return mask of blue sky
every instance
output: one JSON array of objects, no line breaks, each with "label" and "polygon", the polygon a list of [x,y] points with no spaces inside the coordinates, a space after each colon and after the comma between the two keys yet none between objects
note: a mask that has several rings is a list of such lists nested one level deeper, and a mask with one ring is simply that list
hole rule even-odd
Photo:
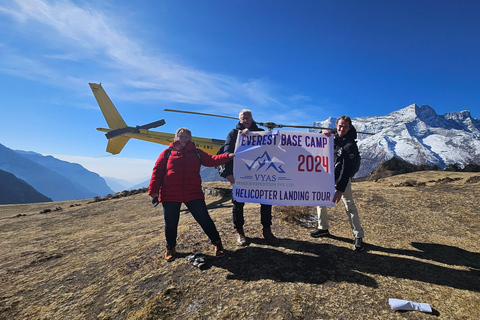
[{"label": "blue sky", "polygon": [[479,118],[480,66],[480,1],[341,0],[333,1],[234,0],[230,1],[185,0],[95,1],[1,0],[0,5],[0,143],[12,149],[32,151],[77,163],[101,175],[134,181],[148,177],[158,155],[166,146],[131,139],[120,155],[105,157],[106,138],[95,127],[105,127],[106,123],[88,86],[89,82],[100,82],[128,124],[140,125],[161,119],[167,124],[154,130],[173,132],[179,127],[189,127],[194,135],[222,139],[237,122],[226,119],[162,112],[166,108],[236,116],[242,107],[250,108],[256,120],[290,124],[309,125],[316,121],[347,114],[352,117],[385,115],[413,103],[430,105],[440,114],[470,109],[474,118]]}]

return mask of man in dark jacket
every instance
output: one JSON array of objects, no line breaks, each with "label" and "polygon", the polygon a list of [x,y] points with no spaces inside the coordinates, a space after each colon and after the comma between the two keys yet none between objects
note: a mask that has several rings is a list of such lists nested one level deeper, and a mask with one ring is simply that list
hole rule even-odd
[{"label": "man in dark jacket", "polygon": [[[363,240],[364,236],[364,232],[359,220],[358,211],[354,202],[351,186],[351,179],[357,171],[360,159],[358,148],[356,143],[357,133],[355,127],[352,125],[351,118],[347,116],[341,116],[336,121],[336,131],[334,137],[334,161],[335,183],[335,194],[332,201],[337,204],[341,199],[345,206],[346,211],[355,238],[354,245],[354,250],[363,252],[364,248]],[[329,229],[327,207],[321,207],[317,207],[318,223],[318,229],[309,234],[313,237],[329,236]],[[332,133],[330,131],[326,130],[322,132],[329,137]]]},{"label": "man in dark jacket", "polygon": [[[244,135],[251,131],[264,131],[263,129],[259,128],[253,119],[251,111],[246,109],[242,109],[239,114],[239,122],[234,130],[233,128],[227,136],[223,152],[234,153],[236,141],[239,132]],[[243,227],[244,225],[244,203],[235,201],[232,197],[233,206],[232,209],[232,217],[233,223],[236,233],[237,244],[244,247],[247,243]],[[273,234],[271,230],[272,218],[272,206],[261,204],[260,212],[261,214],[261,223],[263,227],[263,235],[269,245],[276,245],[280,242]],[[233,174],[233,162],[229,162],[225,164],[225,170],[224,174],[226,179],[233,185],[235,181]]]}]

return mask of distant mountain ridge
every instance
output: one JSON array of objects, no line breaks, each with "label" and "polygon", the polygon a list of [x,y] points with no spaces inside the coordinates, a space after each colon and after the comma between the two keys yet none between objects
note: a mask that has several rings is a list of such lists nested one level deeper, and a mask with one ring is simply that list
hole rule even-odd
[{"label": "distant mountain ridge", "polygon": [[[433,108],[427,105],[418,106],[413,104],[384,116],[352,118],[352,123],[358,131],[376,133],[372,136],[359,134],[358,144],[362,159],[362,165],[356,176],[366,176],[383,161],[396,157],[417,165],[425,164],[436,165],[443,169],[450,164],[457,164],[464,166],[469,163],[480,164],[480,120],[471,117],[470,111],[455,112],[438,115]],[[326,120],[314,122],[314,126],[327,127],[335,127],[335,118],[331,117]]]},{"label": "distant mountain ridge", "polygon": [[6,171],[0,170],[0,204],[19,204],[39,202],[52,202],[52,199],[49,198],[40,193],[36,190],[30,185],[24,181],[16,177],[12,174]]},{"label": "distant mountain ridge", "polygon": [[107,185],[105,181],[96,173],[87,170],[79,164],[60,160],[55,158],[52,156],[46,156],[30,151],[26,151],[14,150],[19,154],[57,173],[62,175],[71,181],[75,182],[86,190],[100,196],[103,196],[109,193],[113,192]]},{"label": "distant mountain ridge", "polygon": [[[437,165],[443,169],[449,165],[456,164],[464,166],[470,163],[475,164],[480,164],[480,120],[471,117],[470,111],[455,112],[438,115],[432,107],[426,105],[420,106],[413,104],[384,116],[366,117],[360,117],[352,119],[357,131],[374,132],[373,136],[360,134],[358,138],[358,144],[362,158],[362,165],[356,177],[367,176],[383,161],[396,157],[416,165],[428,164]],[[22,180],[48,199],[56,201],[90,198],[115,193],[98,174],[88,171],[80,165],[59,160],[51,156],[44,156],[34,152],[20,151],[14,151],[0,144],[0,170],[13,174],[17,179]],[[216,169],[202,166],[200,174],[204,182],[226,180],[220,177]],[[314,125],[324,127],[335,127],[335,118],[331,117],[326,120],[314,122]],[[142,183],[126,189],[138,189],[148,186],[149,179]],[[12,180],[10,176],[5,175],[0,178],[2,183]],[[116,185],[121,188],[120,184]]]},{"label": "distant mountain ridge", "polygon": [[54,201],[72,200],[77,199],[92,198],[98,196],[104,196],[113,192],[106,184],[104,180],[97,174],[89,171],[78,164],[74,164],[56,159],[50,156],[46,157],[33,152],[15,151],[0,144],[0,169],[10,173],[29,184],[37,191]]},{"label": "distant mountain ridge", "polygon": [[111,177],[102,177],[105,181],[109,188],[113,190],[115,192],[121,192],[121,191],[130,189],[132,184],[131,182],[124,180]]}]

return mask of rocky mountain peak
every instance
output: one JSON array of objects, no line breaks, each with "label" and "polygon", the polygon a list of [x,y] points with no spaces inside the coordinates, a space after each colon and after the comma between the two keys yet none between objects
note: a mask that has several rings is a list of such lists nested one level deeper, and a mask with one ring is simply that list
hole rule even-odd
[{"label": "rocky mountain peak", "polygon": [[[427,164],[432,165],[437,165],[442,168],[455,163],[463,166],[469,163],[480,164],[480,121],[471,117],[469,111],[454,112],[443,115],[438,115],[433,108],[427,105],[418,106],[414,103],[406,107],[383,116],[353,118],[352,122],[358,131],[371,132],[376,135],[359,135],[358,145],[362,156],[362,165],[357,176],[366,176],[383,161],[396,157],[417,165]],[[331,126],[331,118],[324,121],[313,122],[317,126]]]}]

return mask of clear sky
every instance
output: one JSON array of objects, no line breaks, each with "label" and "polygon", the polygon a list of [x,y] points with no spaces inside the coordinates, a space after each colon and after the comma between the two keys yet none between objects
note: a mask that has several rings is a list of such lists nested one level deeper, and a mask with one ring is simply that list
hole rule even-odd
[{"label": "clear sky", "polygon": [[385,115],[413,103],[431,105],[439,114],[468,110],[478,119],[480,110],[480,1],[472,0],[334,0],[290,0],[149,0],[126,1],[122,0],[84,1],[62,0],[1,0],[0,5],[0,143],[11,149],[37,152],[80,164],[101,175],[134,181],[147,178],[158,155],[166,146],[131,139],[120,155],[105,157],[106,137],[94,128],[107,126],[87,83],[100,82],[127,123],[134,126],[165,118],[166,125],[153,130],[173,132],[179,127],[189,127],[194,135],[223,139],[237,121],[211,117],[163,112],[165,108],[238,116],[238,111],[244,107],[251,109],[257,121],[272,121],[283,124],[309,125],[313,122],[346,114],[352,117]]}]

